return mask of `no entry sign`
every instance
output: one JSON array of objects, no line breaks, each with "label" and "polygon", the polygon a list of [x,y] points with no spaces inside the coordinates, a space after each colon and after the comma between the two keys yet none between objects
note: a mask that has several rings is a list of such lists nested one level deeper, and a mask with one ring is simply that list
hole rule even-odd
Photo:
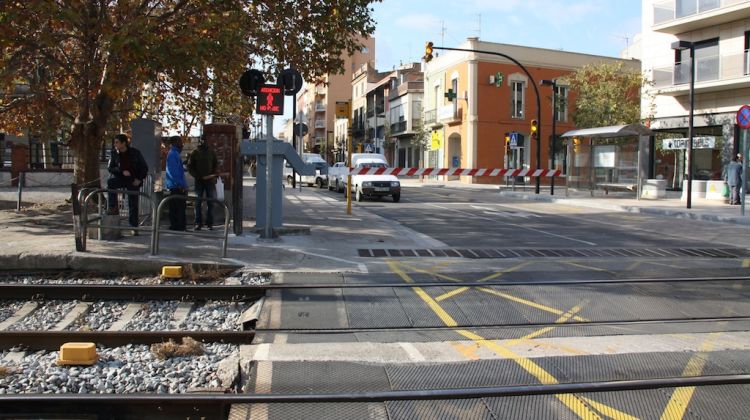
[{"label": "no entry sign", "polygon": [[747,129],[750,128],[750,105],[743,105],[737,113],[736,117],[736,121],[739,127],[743,129]]}]

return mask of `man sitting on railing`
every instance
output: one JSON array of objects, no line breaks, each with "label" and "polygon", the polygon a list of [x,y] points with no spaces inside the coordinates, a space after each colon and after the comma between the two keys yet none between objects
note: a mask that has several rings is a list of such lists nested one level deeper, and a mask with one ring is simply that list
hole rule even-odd
[{"label": "man sitting on railing", "polygon": [[[127,135],[123,134],[117,134],[114,139],[113,144],[114,148],[108,166],[110,177],[107,182],[107,188],[112,190],[125,188],[130,191],[138,191],[148,172],[148,166],[141,153],[136,149],[129,146],[129,139]],[[138,194],[128,194],[128,201],[129,223],[131,227],[137,227],[139,210],[138,208],[139,198]],[[119,215],[117,193],[114,191],[110,191],[108,195],[108,215]]]}]

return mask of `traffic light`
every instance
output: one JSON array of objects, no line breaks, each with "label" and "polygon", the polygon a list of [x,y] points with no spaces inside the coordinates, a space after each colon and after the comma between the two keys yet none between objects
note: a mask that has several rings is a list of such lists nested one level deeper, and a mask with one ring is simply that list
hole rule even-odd
[{"label": "traffic light", "polygon": [[538,129],[538,122],[536,119],[532,119],[530,125],[530,132],[532,137],[534,137],[537,135]]},{"label": "traffic light", "polygon": [[433,42],[427,42],[425,45],[425,54],[422,59],[426,62],[430,62],[433,58]]},{"label": "traffic light", "polygon": [[573,151],[577,153],[580,149],[579,150],[579,146],[581,142],[579,138],[578,137],[574,137],[573,140]]},{"label": "traffic light", "polygon": [[505,141],[506,147],[509,146],[510,142],[510,133],[506,132],[505,135]]}]

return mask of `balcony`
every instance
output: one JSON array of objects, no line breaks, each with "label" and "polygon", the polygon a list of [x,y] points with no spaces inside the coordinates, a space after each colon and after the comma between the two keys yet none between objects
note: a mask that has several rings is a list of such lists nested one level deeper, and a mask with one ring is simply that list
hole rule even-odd
[{"label": "balcony", "polygon": [[654,24],[652,29],[657,32],[677,34],[714,26],[743,19],[750,17],[750,0],[665,0],[655,2],[653,7],[654,15]]},{"label": "balcony", "polygon": [[424,113],[424,117],[425,125],[433,125],[437,123],[437,111],[436,109],[432,109],[430,110],[426,110]]},{"label": "balcony", "polygon": [[316,120],[314,126],[316,129],[325,128],[326,124],[325,120]]},{"label": "balcony", "polygon": [[[726,55],[696,58],[696,73],[695,86],[696,92],[711,92],[731,90],[750,86],[750,50],[745,50],[742,54]],[[653,68],[653,83],[659,94],[677,96],[688,94],[690,77],[689,72],[689,62],[682,62],[670,67]]]},{"label": "balcony", "polygon": [[460,122],[462,119],[462,109],[455,107],[451,104],[438,108],[438,120],[449,124],[454,123]]},{"label": "balcony", "polygon": [[403,120],[404,121],[399,121],[395,123],[392,123],[390,127],[391,133],[393,135],[402,133],[406,131],[407,127],[407,121]]},{"label": "balcony", "polygon": [[326,105],[321,103],[317,103],[315,107],[315,112],[326,112]]}]

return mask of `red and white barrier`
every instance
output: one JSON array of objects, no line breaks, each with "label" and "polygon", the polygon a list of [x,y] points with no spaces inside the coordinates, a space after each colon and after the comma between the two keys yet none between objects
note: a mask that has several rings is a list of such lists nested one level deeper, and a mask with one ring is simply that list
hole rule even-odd
[{"label": "red and white barrier", "polygon": [[514,177],[518,176],[539,177],[558,177],[562,176],[561,170],[543,169],[503,169],[481,168],[474,169],[460,168],[366,168],[350,168],[350,175],[384,175],[407,176],[468,176],[477,177],[481,176],[500,177]]}]

